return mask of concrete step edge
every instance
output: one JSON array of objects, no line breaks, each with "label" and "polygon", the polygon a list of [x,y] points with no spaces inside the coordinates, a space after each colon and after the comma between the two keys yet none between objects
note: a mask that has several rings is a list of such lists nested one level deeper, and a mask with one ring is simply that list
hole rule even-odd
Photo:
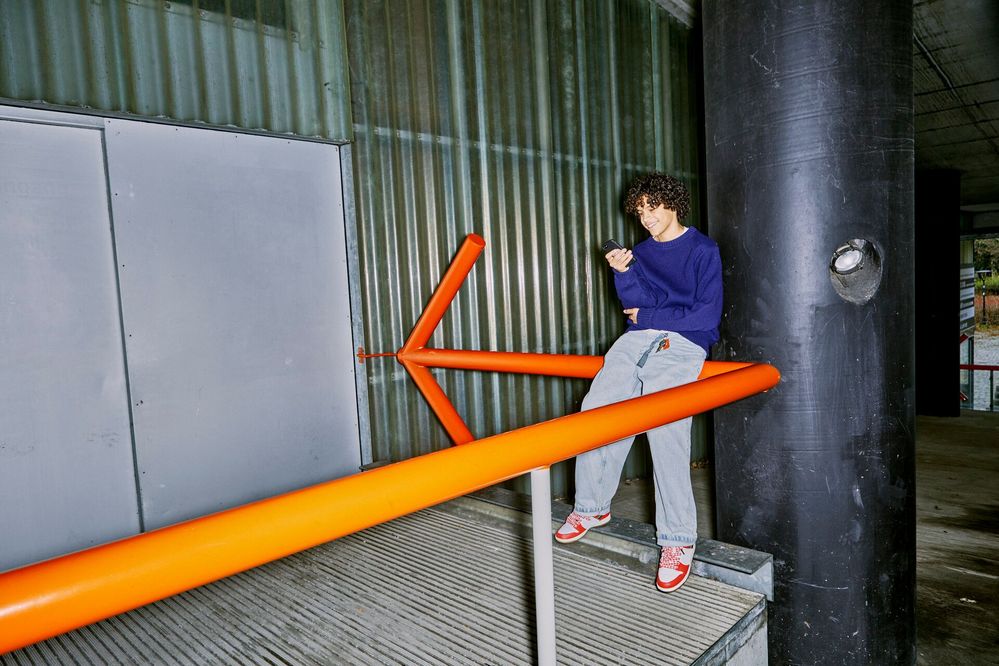
[{"label": "concrete step edge", "polygon": [[[768,601],[773,601],[773,559],[771,554],[710,539],[698,538],[692,574],[700,576],[764,595]],[[654,526],[623,518],[613,517],[607,525],[593,530],[580,542],[635,561],[636,564],[649,565],[658,561],[660,548],[656,543]],[[530,496],[494,486],[449,502],[452,507],[501,519],[509,523],[529,524]],[[572,510],[571,505],[560,501],[552,501],[553,530],[562,524]]]}]

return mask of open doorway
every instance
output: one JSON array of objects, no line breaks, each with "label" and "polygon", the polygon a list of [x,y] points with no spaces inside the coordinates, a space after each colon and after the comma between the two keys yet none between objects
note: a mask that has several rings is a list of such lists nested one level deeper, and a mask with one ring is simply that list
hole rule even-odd
[{"label": "open doorway", "polygon": [[999,233],[966,238],[962,242],[962,282],[966,280],[965,276],[973,276],[973,320],[965,317],[965,302],[964,293],[968,289],[962,283],[962,329],[961,358],[962,408],[985,411],[995,411],[999,406],[996,377],[999,366]]}]

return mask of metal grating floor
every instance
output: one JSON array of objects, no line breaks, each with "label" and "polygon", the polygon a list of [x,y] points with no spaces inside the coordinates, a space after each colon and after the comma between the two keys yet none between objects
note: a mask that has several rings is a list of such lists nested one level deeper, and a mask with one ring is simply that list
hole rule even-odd
[{"label": "metal grating floor", "polygon": [[[530,541],[505,528],[436,508],[423,511],[0,657],[0,664],[397,664],[522,664],[535,662],[532,574]],[[693,575],[681,591],[666,596],[654,589],[652,568],[645,572],[580,554],[569,547],[555,547],[556,602],[559,663],[573,664],[691,664],[761,602],[761,596]]]}]

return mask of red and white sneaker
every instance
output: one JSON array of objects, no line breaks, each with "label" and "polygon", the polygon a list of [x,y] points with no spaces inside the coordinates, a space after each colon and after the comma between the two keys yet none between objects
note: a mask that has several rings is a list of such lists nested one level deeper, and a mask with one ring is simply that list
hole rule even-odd
[{"label": "red and white sneaker", "polygon": [[660,561],[656,581],[656,587],[663,592],[671,592],[680,588],[689,575],[695,550],[694,544],[684,546],[668,546],[662,548]]},{"label": "red and white sneaker", "polygon": [[587,516],[579,514],[574,511],[567,518],[566,522],[556,531],[554,536],[556,540],[561,543],[570,543],[578,540],[584,536],[589,529],[607,524],[610,520],[611,516],[610,512],[595,516]]}]

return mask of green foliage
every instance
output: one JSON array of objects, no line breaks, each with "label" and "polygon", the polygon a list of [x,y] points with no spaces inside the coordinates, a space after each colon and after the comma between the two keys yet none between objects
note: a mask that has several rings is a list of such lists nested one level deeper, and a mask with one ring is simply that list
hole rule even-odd
[{"label": "green foliage", "polygon": [[976,287],[976,292],[980,293],[984,286],[985,291],[990,294],[999,294],[999,275],[995,274],[983,280],[981,279],[976,279],[975,283]]},{"label": "green foliage", "polygon": [[991,270],[994,275],[999,275],[999,239],[993,238],[987,239],[976,239],[974,242],[974,266],[976,271],[987,270]]}]

